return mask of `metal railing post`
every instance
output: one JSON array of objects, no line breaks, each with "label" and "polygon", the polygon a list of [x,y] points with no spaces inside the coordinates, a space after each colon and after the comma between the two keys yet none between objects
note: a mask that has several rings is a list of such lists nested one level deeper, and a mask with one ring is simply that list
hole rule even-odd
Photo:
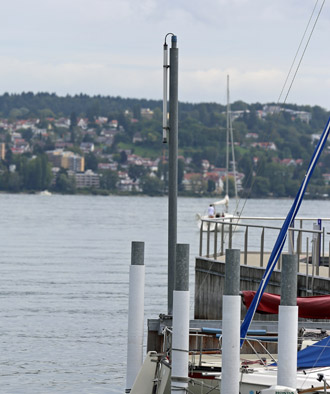
[{"label": "metal railing post", "polygon": [[[299,252],[300,252],[299,254],[303,253],[302,252],[302,232],[300,231],[299,233],[300,237],[298,245],[299,245]],[[301,218],[300,223],[300,230],[304,229],[303,228],[303,221]]]},{"label": "metal railing post", "polygon": [[218,227],[218,223],[215,223],[214,241],[214,259],[218,258],[217,257],[217,243]]},{"label": "metal railing post", "polygon": [[309,239],[307,236],[306,243],[306,295],[308,294],[309,288]]},{"label": "metal railing post", "polygon": [[203,238],[203,231],[204,221],[202,220],[201,219],[200,235],[200,240],[199,255],[201,258],[202,254]]},{"label": "metal railing post", "polygon": [[282,253],[281,253],[278,259],[277,265],[277,269],[280,270],[281,270],[282,262]]},{"label": "metal railing post", "polygon": [[210,257],[210,222],[208,222],[207,231],[207,257]]},{"label": "metal railing post", "polygon": [[231,249],[232,249],[232,226],[233,222],[232,224],[232,219],[230,219],[229,228],[229,235],[228,246],[229,244],[228,248]]},{"label": "metal railing post", "polygon": [[329,251],[328,266],[328,276],[330,279],[330,240],[329,242]]},{"label": "metal railing post", "polygon": [[300,230],[298,230],[297,244],[297,248],[298,262],[299,264],[301,252],[301,246],[302,234]]},{"label": "metal railing post", "polygon": [[[316,253],[317,243],[317,239],[314,237],[313,236],[312,242],[312,269],[311,286],[311,295],[313,295],[314,279],[314,272],[316,261],[316,257],[317,251]],[[314,236],[315,234],[312,235]]]},{"label": "metal railing post", "polygon": [[323,227],[322,240],[322,265],[325,265],[325,227]]},{"label": "metal railing post", "polygon": [[288,239],[288,253],[290,254],[294,254],[294,231],[293,231],[289,229],[288,232],[287,241]]},{"label": "metal railing post", "polygon": [[248,227],[247,225],[245,230],[244,245],[244,265],[247,265],[247,259],[248,243]]},{"label": "metal railing post", "polygon": [[263,267],[264,247],[264,227],[262,230],[261,236],[260,253],[260,267]]}]

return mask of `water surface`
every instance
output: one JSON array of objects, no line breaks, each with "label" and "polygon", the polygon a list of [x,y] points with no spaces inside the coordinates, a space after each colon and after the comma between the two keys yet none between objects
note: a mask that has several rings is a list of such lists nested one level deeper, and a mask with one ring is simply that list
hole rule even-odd
[{"label": "water surface", "polygon": [[[123,197],[12,195],[0,194],[0,204],[2,211],[1,219],[0,288],[0,357],[1,393],[59,393],[66,394],[87,393],[124,393],[125,384],[128,284],[131,241],[145,241],[146,286],[145,293],[145,316],[153,318],[167,311],[167,198]],[[196,212],[203,213],[211,201],[207,199],[178,198],[178,243],[190,243],[190,285],[193,300],[194,282],[194,257],[198,254],[199,234],[195,219]],[[244,214],[249,215],[286,215],[292,200],[248,200]],[[305,201],[301,208],[301,213],[310,216],[327,216],[330,208],[330,203],[326,201]],[[191,302],[191,316],[194,307]]]}]

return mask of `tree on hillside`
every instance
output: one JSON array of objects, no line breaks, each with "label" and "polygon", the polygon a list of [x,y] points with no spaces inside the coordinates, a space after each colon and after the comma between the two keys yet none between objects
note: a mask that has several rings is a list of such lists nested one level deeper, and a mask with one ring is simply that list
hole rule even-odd
[{"label": "tree on hillside", "polygon": [[85,155],[85,168],[86,170],[89,169],[93,171],[97,171],[98,167],[98,161],[96,156],[93,152],[89,152],[89,153]]},{"label": "tree on hillside", "polygon": [[163,194],[164,187],[163,182],[157,177],[147,175],[142,178],[141,177],[140,185],[142,189],[143,193],[152,196],[158,196]]},{"label": "tree on hillside", "polygon": [[77,125],[77,117],[75,111],[72,111],[70,115],[70,130],[73,130]]},{"label": "tree on hillside", "polygon": [[125,151],[123,149],[120,153],[120,157],[119,160],[120,164],[125,164],[127,161],[127,155]]},{"label": "tree on hillside", "polygon": [[57,192],[65,194],[74,194],[76,191],[76,185],[75,178],[68,175],[67,171],[64,169],[60,169],[59,173],[57,175],[55,186],[54,188]]},{"label": "tree on hillside", "polygon": [[147,170],[144,166],[140,165],[130,165],[128,169],[128,174],[131,179],[135,182],[138,179],[142,177],[147,174]]},{"label": "tree on hillside", "polygon": [[112,191],[116,190],[117,184],[119,180],[118,176],[116,172],[111,170],[105,170],[107,171],[102,171],[100,180],[100,184],[101,188]]}]

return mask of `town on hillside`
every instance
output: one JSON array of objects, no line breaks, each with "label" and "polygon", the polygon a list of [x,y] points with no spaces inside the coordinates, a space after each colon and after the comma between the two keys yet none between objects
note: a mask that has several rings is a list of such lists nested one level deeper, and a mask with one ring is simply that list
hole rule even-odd
[{"label": "town on hillside", "polygon": [[[74,193],[79,192],[100,194],[123,193],[161,195],[167,192],[168,146],[161,143],[161,102],[155,102],[151,108],[145,108],[135,102],[134,106],[106,113],[78,113],[73,110],[66,117],[53,110],[39,111],[38,116],[31,116],[32,111],[12,108],[7,117],[0,110],[0,190],[14,192],[35,192],[46,190],[62,193]],[[249,105],[239,102],[232,106],[231,116],[233,123],[234,139],[228,148],[226,144],[226,117],[225,108],[214,104],[182,105],[179,123],[179,151],[178,170],[179,194],[188,196],[223,195],[227,177],[229,181],[229,194],[233,194],[236,186],[239,194],[250,197],[293,196],[297,191],[312,152],[322,130],[322,123],[329,113],[318,107],[298,108],[282,108],[277,105]],[[330,150],[326,149],[316,171],[315,178],[309,189],[309,196],[327,198],[330,188]],[[235,162],[231,156],[229,168],[225,168],[227,149],[234,150]]]}]

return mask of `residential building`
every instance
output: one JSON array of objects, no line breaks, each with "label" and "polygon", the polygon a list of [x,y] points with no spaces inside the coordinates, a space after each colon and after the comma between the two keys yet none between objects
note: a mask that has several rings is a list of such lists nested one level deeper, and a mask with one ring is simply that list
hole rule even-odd
[{"label": "residential building", "polygon": [[326,173],[322,175],[323,178],[326,184],[329,185],[330,183],[330,174],[328,173]]},{"label": "residential building", "polygon": [[80,149],[84,152],[86,153],[91,152],[93,152],[95,148],[94,143],[90,142],[82,142],[80,145]]},{"label": "residential building", "polygon": [[112,163],[99,163],[98,166],[98,170],[109,170],[116,171],[118,167],[118,163],[114,162]]},{"label": "residential building", "polygon": [[214,171],[210,172],[206,172],[204,175],[204,179],[208,181],[213,181],[215,186],[215,190],[213,190],[217,193],[221,193],[223,189],[223,181],[221,178],[221,177],[218,172]]},{"label": "residential building", "polygon": [[259,147],[266,150],[272,150],[276,151],[277,149],[275,143],[271,142],[255,142],[250,145],[253,147]]},{"label": "residential building", "polygon": [[184,178],[182,182],[183,186],[186,191],[191,191],[197,194],[203,193],[205,190],[206,186],[206,182],[202,174],[198,173],[184,173]]},{"label": "residential building", "polygon": [[246,134],[246,138],[249,138],[258,139],[259,137],[258,133],[254,133],[250,132]]},{"label": "residential building", "polygon": [[56,149],[58,150],[50,151],[46,152],[49,160],[53,165],[55,167],[60,167],[76,172],[84,172],[85,161],[84,157],[83,157],[70,151],[64,151],[61,149]]},{"label": "residential building", "polygon": [[85,161],[84,157],[82,157],[79,155],[75,154],[72,152],[63,152],[62,158],[61,165],[63,168],[71,170],[75,172],[84,172]]},{"label": "residential building", "polygon": [[99,188],[100,186],[100,179],[99,174],[94,173],[92,170],[87,170],[86,172],[82,173],[76,173],[74,174],[76,182],[76,187],[79,188]]},{"label": "residential building", "polygon": [[141,117],[145,118],[150,120],[151,118],[152,120],[154,112],[148,108],[142,108],[140,112],[141,113]]},{"label": "residential building", "polygon": [[121,191],[131,192],[132,191],[139,191],[141,190],[138,181],[133,181],[129,176],[127,172],[123,171],[119,171],[118,174],[119,179],[118,188]]}]

